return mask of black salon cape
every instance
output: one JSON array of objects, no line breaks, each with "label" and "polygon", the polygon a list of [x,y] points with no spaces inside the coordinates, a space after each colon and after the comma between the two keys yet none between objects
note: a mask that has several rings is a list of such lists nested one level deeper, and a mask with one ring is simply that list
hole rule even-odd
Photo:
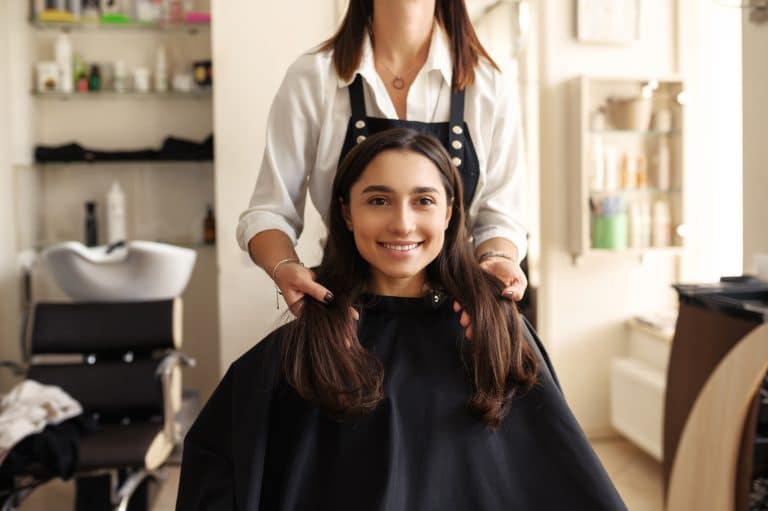
[{"label": "black salon cape", "polygon": [[563,398],[544,350],[529,328],[525,336],[542,357],[540,383],[525,395],[514,399],[500,430],[493,432],[467,408],[473,389],[459,353],[464,334],[449,298],[436,305],[424,299],[379,297],[362,311],[359,338],[385,365],[385,398],[370,416],[347,422],[337,422],[297,395],[283,380],[280,369],[281,329],[276,330],[232,365],[185,438],[177,510],[292,510],[417,511],[442,510],[542,510],[597,511],[626,509]]}]

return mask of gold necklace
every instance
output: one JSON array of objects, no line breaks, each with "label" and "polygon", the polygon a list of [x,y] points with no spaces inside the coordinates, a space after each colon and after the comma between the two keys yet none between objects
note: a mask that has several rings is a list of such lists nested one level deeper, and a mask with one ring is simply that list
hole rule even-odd
[{"label": "gold necklace", "polygon": [[[403,89],[405,85],[405,81],[402,76],[392,71],[386,64],[383,60],[379,60],[380,64],[394,77],[391,83],[392,87],[398,90]],[[408,72],[404,74],[406,77],[410,75],[414,68],[411,68]]]}]

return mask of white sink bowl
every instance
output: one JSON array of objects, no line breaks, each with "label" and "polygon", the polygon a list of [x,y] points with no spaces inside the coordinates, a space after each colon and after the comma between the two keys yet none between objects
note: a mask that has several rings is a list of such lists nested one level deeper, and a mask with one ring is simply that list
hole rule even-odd
[{"label": "white sink bowl", "polygon": [[144,301],[174,298],[181,295],[187,285],[196,260],[196,254],[194,250],[166,244],[146,241],[129,241],[107,254],[107,246],[87,247],[80,243],[71,241],[52,246],[44,251],[42,256],[55,280],[64,292],[74,301]]}]

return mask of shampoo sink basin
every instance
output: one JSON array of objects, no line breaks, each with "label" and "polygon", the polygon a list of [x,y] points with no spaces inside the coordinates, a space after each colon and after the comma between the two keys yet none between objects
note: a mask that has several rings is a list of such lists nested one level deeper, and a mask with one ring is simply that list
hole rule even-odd
[{"label": "shampoo sink basin", "polygon": [[111,250],[107,246],[85,247],[81,242],[63,242],[47,249],[41,254],[55,280],[64,292],[75,301],[144,301],[174,298],[181,295],[187,285],[196,260],[196,254],[194,250],[161,243],[145,241],[129,241]]}]

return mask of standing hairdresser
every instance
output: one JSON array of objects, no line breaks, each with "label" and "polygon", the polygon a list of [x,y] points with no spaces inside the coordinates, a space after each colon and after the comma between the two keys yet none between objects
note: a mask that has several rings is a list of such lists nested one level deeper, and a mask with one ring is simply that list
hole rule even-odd
[{"label": "standing hairdresser", "polygon": [[513,301],[521,299],[528,283],[519,265],[526,251],[525,228],[521,225],[524,163],[518,95],[513,77],[502,73],[479,42],[470,21],[464,0],[351,0],[338,33],[319,47],[299,57],[289,68],[272,105],[267,126],[265,151],[250,207],[241,214],[237,232],[239,244],[271,277],[289,305],[306,295],[328,303],[334,294],[314,280],[314,274],[302,265],[293,248],[302,230],[306,191],[326,222],[332,182],[338,164],[351,148],[371,134],[390,128],[408,127],[436,136],[449,152],[462,177],[469,223],[479,265],[506,284],[502,294]]}]

